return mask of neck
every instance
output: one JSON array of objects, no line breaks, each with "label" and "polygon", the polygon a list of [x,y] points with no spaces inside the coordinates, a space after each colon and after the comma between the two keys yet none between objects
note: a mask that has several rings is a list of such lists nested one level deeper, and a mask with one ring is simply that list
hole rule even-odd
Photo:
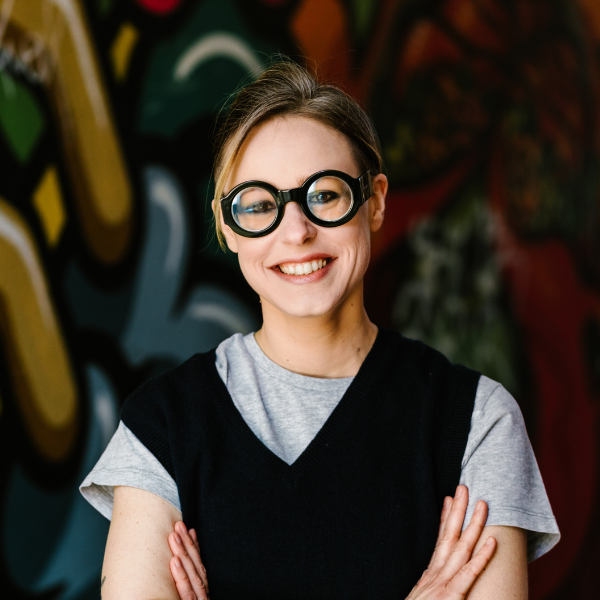
[{"label": "neck", "polygon": [[263,315],[263,326],[255,335],[257,342],[263,351],[271,360],[290,371],[309,376],[325,378],[338,378],[355,376],[377,337],[377,328],[369,319],[364,308],[363,301],[362,286],[358,286],[354,293],[338,308],[331,314],[314,317],[299,318],[284,314],[266,301],[262,299]]}]

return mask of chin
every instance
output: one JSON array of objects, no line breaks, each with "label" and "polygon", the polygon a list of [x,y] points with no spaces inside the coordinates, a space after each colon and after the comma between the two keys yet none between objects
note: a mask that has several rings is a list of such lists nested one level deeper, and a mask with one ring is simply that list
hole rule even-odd
[{"label": "chin", "polygon": [[325,316],[335,310],[337,303],[329,301],[316,303],[307,299],[304,301],[298,302],[276,303],[272,303],[275,308],[286,315],[295,318],[315,318]]}]

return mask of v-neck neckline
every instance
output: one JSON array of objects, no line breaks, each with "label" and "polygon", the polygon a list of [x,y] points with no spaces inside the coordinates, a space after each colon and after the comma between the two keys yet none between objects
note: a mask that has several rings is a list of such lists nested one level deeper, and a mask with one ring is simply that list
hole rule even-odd
[{"label": "v-neck neckline", "polygon": [[215,392],[219,409],[226,422],[226,426],[232,430],[237,442],[246,454],[276,475],[281,477],[288,487],[292,488],[326,456],[328,449],[340,441],[344,430],[351,421],[357,409],[367,398],[369,391],[385,372],[386,367],[385,363],[386,351],[395,336],[402,338],[398,333],[379,328],[377,336],[370,350],[350,385],[319,431],[304,450],[293,463],[288,464],[280,458],[259,439],[241,415],[216,368],[214,351],[203,355],[211,364],[207,364],[211,387]]}]

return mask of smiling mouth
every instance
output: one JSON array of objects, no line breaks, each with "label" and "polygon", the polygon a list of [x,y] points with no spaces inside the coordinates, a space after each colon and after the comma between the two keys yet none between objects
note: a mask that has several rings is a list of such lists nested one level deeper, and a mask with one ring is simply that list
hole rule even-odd
[{"label": "smiling mouth", "polygon": [[308,275],[325,267],[332,259],[328,258],[326,259],[321,259],[300,263],[286,263],[277,266],[282,273],[289,275],[294,275],[298,276],[303,275]]}]

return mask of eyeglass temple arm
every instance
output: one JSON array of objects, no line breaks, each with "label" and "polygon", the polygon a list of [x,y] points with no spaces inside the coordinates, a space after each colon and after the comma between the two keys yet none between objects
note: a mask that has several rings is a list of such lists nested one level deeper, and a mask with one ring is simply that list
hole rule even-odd
[{"label": "eyeglass temple arm", "polygon": [[359,181],[362,193],[362,203],[366,202],[374,193],[371,171],[369,170],[359,178]]}]

